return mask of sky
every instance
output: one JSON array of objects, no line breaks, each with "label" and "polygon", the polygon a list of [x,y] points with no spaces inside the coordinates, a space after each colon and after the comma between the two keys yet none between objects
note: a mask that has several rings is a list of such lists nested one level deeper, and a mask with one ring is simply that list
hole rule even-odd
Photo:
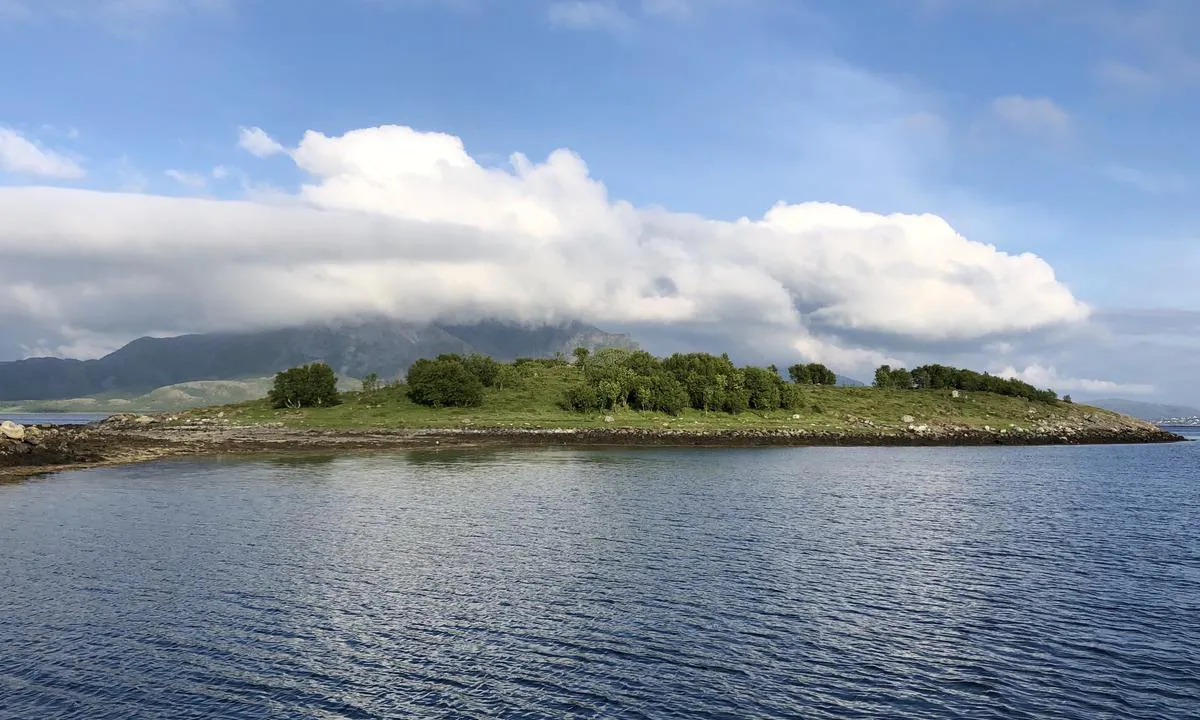
[{"label": "sky", "polygon": [[814,360],[867,380],[876,365],[956,364],[1020,378],[1079,397],[1119,396],[1200,404],[1199,204],[1200,4],[1183,0],[251,0],[0,0],[0,334],[0,361],[40,355],[95,358],[139,336],[263,328],[380,314],[418,322],[490,318],[534,323],[579,320],[630,333],[652,351],[725,350],[744,362]]}]

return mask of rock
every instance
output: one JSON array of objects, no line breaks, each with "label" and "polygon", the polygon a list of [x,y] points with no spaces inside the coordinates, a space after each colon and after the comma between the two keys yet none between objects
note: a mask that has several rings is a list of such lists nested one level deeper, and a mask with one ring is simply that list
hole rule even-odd
[{"label": "rock", "polygon": [[801,415],[797,414],[793,414],[792,417],[793,420],[797,420],[801,419]]},{"label": "rock", "polygon": [[133,421],[142,425],[151,424],[156,422],[155,418],[145,415],[140,415]]},{"label": "rock", "polygon": [[956,398],[956,399],[961,397],[961,394],[959,390],[955,389],[953,389],[951,394],[952,398]]},{"label": "rock", "polygon": [[43,431],[36,427],[27,427],[25,430],[25,436],[24,441],[29,444],[36,446],[41,444],[43,440]]},{"label": "rock", "polygon": [[903,415],[900,422],[910,424],[915,422],[915,418],[910,415]]},{"label": "rock", "polygon": [[604,419],[605,424],[606,423],[611,423],[615,422],[615,418],[611,415],[607,415]]},{"label": "rock", "polygon": [[24,426],[9,421],[0,422],[0,436],[13,440],[19,441],[23,441],[25,438],[26,431]]}]

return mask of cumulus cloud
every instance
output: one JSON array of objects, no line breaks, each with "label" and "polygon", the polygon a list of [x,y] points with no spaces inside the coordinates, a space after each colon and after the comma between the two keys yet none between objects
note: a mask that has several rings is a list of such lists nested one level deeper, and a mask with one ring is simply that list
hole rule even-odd
[{"label": "cumulus cloud", "polygon": [[1059,392],[1080,391],[1096,394],[1103,393],[1126,393],[1143,395],[1155,393],[1155,386],[1146,384],[1126,384],[1103,380],[1079,378],[1060,375],[1055,367],[1032,364],[1019,371],[1010,366],[997,373],[999,376],[1022,380],[1038,387],[1054,389]]},{"label": "cumulus cloud", "polygon": [[[761,217],[727,222],[632,205],[612,198],[578,155],[560,149],[538,164],[517,153],[508,169],[484,167],[452,136],[389,125],[330,136],[311,131],[287,154],[310,179],[295,192],[247,202],[47,188],[0,188],[0,323],[7,318],[82,331],[136,334],[150,328],[174,332],[273,326],[351,315],[379,314],[416,321],[490,319],[539,322],[577,319],[604,324],[715,328],[845,367],[894,360],[875,349],[900,336],[908,343],[987,343],[1006,335],[1082,321],[1089,313],[1042,259],[1030,254],[1010,254],[960,236],[946,221],[934,215],[880,215],[830,203],[778,204]],[[261,130],[242,137],[266,138]]]},{"label": "cumulus cloud", "polygon": [[284,147],[259,127],[246,128],[242,126],[239,130],[239,147],[256,156],[261,158],[282,153],[285,151]]},{"label": "cumulus cloud", "polygon": [[1072,124],[1070,115],[1049,98],[1031,98],[1018,95],[1011,95],[995,99],[992,104],[992,113],[998,119],[1013,128],[1029,134],[1060,136],[1069,134]]},{"label": "cumulus cloud", "polygon": [[69,158],[53,151],[45,149],[15,130],[0,126],[0,171],[40,176],[57,179],[80,179],[85,174],[81,166]]}]

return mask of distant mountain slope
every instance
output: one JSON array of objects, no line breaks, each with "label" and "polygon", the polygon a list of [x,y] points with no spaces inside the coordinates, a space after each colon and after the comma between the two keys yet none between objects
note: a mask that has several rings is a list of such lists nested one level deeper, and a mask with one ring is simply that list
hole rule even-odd
[{"label": "distant mountain slope", "polygon": [[1085,401],[1087,404],[1149,421],[1156,421],[1169,418],[1184,418],[1200,416],[1200,409],[1183,406],[1143,402],[1119,398],[1105,398]]},{"label": "distant mountain slope", "polygon": [[277,371],[308,362],[325,361],[340,375],[359,378],[372,371],[387,379],[401,375],[414,360],[443,353],[483,352],[505,361],[520,356],[551,356],[556,352],[569,353],[574,347],[637,346],[628,336],[610,334],[582,323],[529,327],[490,322],[466,326],[415,325],[388,319],[315,325],[249,333],[221,333],[138,339],[101,359],[84,361],[53,358],[39,358],[0,363],[0,400],[47,400],[109,395],[136,396],[162,387],[201,380],[239,380],[273,375]]},{"label": "distant mountain slope", "polygon": [[[71,412],[109,412],[113,413],[132,412],[172,411],[206,406],[233,404],[264,398],[273,383],[273,376],[240,380],[206,380],[183,383],[157,388],[148,393],[131,397],[107,396],[44,400],[0,401],[0,412],[41,413]],[[340,377],[337,384],[340,390],[355,390],[361,387],[361,381]]]}]

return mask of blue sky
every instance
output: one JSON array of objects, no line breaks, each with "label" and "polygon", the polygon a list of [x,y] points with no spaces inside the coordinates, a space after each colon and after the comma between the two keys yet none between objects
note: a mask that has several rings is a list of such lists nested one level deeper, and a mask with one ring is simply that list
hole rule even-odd
[{"label": "blue sky", "polygon": [[[1200,120],[1200,6],[1181,1],[925,0],[802,1],[750,0],[447,1],[429,0],[0,0],[0,61],[9,71],[0,87],[0,126],[81,169],[83,177],[57,177],[0,167],[0,185],[42,185],[228,200],[269,192],[296,193],[312,174],[285,155],[256,158],[238,147],[239,128],[259,127],[290,149],[311,129],[333,138],[354,130],[392,124],[457,136],[480,165],[503,166],[514,151],[539,162],[559,147],[576,152],[613,199],[721,220],[762,217],[775,203],[832,202],[875,213],[937,214],[964,235],[1013,255],[1030,252],[1043,258],[1076,297],[1093,308],[1106,349],[1141,347],[1148,334],[1163,361],[1193,347],[1200,302],[1190,283],[1200,269],[1195,174],[1200,156],[1193,130]],[[1058,354],[1046,345],[1013,360],[1014,366],[1075,363],[1070,375],[1134,384],[1139,370]],[[1180,375],[1154,394],[1197,397]],[[27,329],[10,337],[8,356],[35,343]],[[1170,317],[1161,333],[1148,318]]]}]

